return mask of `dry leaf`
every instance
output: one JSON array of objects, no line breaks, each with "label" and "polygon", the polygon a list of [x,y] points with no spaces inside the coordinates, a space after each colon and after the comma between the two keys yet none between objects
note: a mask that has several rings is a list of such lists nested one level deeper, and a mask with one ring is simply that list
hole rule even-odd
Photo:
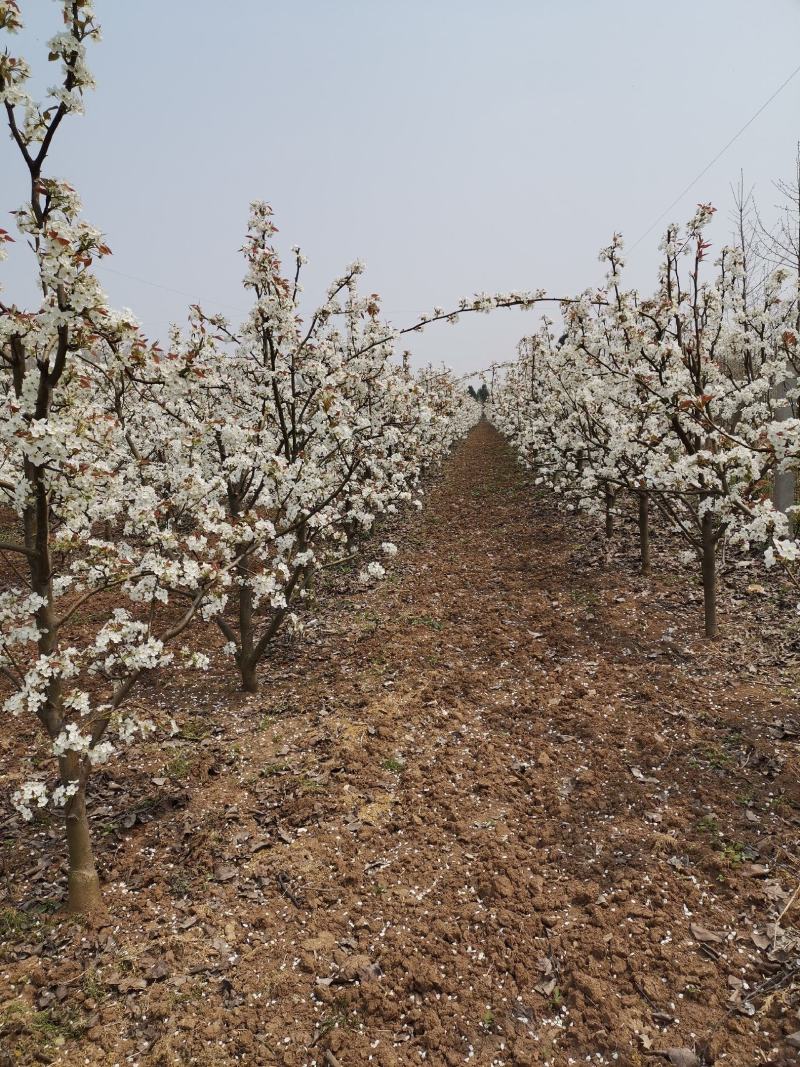
[{"label": "dry leaf", "polygon": [[691,923],[690,928],[693,937],[698,941],[704,943],[724,943],[726,939],[724,933],[720,933],[715,931],[710,930],[698,924]]},{"label": "dry leaf", "polygon": [[674,1047],[662,1051],[661,1055],[665,1056],[674,1067],[700,1067],[701,1062],[698,1056],[688,1048],[680,1048]]}]

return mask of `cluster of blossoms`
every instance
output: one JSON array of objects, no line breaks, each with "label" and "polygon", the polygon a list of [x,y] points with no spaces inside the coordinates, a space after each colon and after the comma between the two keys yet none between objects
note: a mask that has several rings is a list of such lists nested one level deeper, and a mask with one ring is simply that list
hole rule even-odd
[{"label": "cluster of blossoms", "polygon": [[716,558],[720,542],[767,550],[767,561],[791,565],[798,552],[789,531],[794,502],[776,507],[770,492],[776,478],[790,474],[800,463],[800,422],[793,415],[798,397],[797,376],[800,363],[798,274],[782,268],[768,271],[753,285],[743,246],[723,248],[711,280],[702,277],[709,246],[703,235],[713,210],[702,204],[685,228],[670,226],[661,245],[662,259],[656,292],[648,299],[622,287],[623,245],[618,235],[600,256],[608,267],[604,286],[563,305],[563,329],[557,332],[547,320],[537,334],[521,341],[517,358],[494,391],[490,416],[536,471],[538,479],[563,495],[567,507],[605,513],[607,534],[612,532],[618,494],[624,491],[637,497],[643,571],[649,568],[649,514],[654,507],[687,543],[687,558],[698,557],[703,575],[706,634],[716,633],[715,586]]},{"label": "cluster of blossoms", "polygon": [[[21,781],[15,800],[25,817],[48,804],[64,807],[70,862],[70,906],[82,911],[95,906],[99,893],[86,814],[86,786],[93,766],[157,724],[131,711],[129,698],[140,678],[179,663],[203,669],[210,659],[196,644],[219,627],[245,689],[255,689],[257,668],[281,625],[300,625],[300,605],[320,567],[365,553],[364,537],[379,518],[418,498],[420,477],[476,419],[479,410],[447,373],[412,373],[406,361],[393,358],[400,333],[381,321],[377,296],[358,294],[361,264],[353,264],[330,288],[323,303],[305,322],[300,313],[301,253],[286,276],[272,241],[275,231],[268,205],[253,203],[244,250],[252,311],[240,329],[194,307],[186,331],[173,330],[167,351],[145,339],[131,313],[112,310],[91,268],[110,251],[99,233],[81,218],[79,197],[68,184],[42,175],[47,154],[64,117],[83,108],[83,93],[94,85],[86,66],[85,45],[99,34],[90,0],[60,0],[65,29],[49,42],[50,61],[60,63],[61,79],[44,107],[35,104],[26,91],[28,65],[6,52],[0,56],[0,93],[14,143],[30,176],[30,198],[16,214],[17,227],[34,253],[41,303],[31,311],[0,301],[0,566],[0,666],[5,711],[39,720],[58,765],[57,781]],[[19,7],[14,0],[0,0],[0,31],[20,29]],[[383,566],[371,561],[364,570],[369,581],[383,575]],[[191,651],[180,640],[192,626],[196,632]],[[0,229],[0,259],[13,237]],[[380,547],[387,558],[397,550],[388,541]]]}]

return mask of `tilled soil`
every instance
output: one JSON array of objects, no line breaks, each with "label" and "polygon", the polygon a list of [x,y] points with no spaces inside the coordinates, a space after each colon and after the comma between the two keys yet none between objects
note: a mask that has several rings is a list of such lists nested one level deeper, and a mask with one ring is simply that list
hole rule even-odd
[{"label": "tilled soil", "polygon": [[723,639],[712,646],[698,637],[698,595],[686,596],[686,575],[638,578],[627,556],[605,557],[590,525],[557,512],[550,498],[533,489],[498,433],[482,422],[456,450],[419,515],[405,520],[386,582],[364,593],[347,575],[322,594],[306,639],[277,649],[258,698],[233,696],[227,674],[182,683],[161,679],[148,696],[192,724],[164,748],[145,747],[134,762],[96,778],[94,820],[109,916],[90,928],[41,911],[58,873],[60,828],[6,821],[5,946],[1,1016],[7,1063],[116,1064],[382,1065],[674,1064],[787,1065],[799,1062],[797,896],[800,873],[796,664],[772,653],[750,611],[728,596]]}]

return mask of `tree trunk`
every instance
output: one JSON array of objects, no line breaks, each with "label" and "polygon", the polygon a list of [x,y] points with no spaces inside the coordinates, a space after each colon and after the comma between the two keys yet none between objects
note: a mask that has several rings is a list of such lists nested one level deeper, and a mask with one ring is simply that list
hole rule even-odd
[{"label": "tree trunk", "polygon": [[309,593],[314,590],[316,582],[317,572],[313,567],[309,567],[302,578],[301,585],[302,591]]},{"label": "tree trunk", "polygon": [[641,571],[642,575],[650,575],[650,540],[649,517],[649,494],[641,491],[638,495],[638,517]]},{"label": "tree trunk", "polygon": [[[773,497],[773,504],[776,510],[786,515],[789,508],[795,505],[796,476],[794,471],[776,471],[774,478]],[[792,417],[792,409],[790,403],[786,402],[776,407],[775,412],[776,421],[781,422]],[[796,386],[796,379],[790,378],[778,387],[778,400],[784,400],[787,390]],[[795,525],[790,522],[790,526]]]},{"label": "tree trunk", "polygon": [[99,881],[95,867],[90,838],[89,826],[86,808],[85,784],[79,790],[68,803],[66,817],[66,832],[68,848],[69,871],[68,878],[68,910],[73,913],[86,914],[99,910],[102,905]]},{"label": "tree trunk", "polygon": [[612,538],[614,531],[614,517],[613,510],[615,498],[615,494],[607,484],[605,490],[605,535],[607,539]]},{"label": "tree trunk", "polygon": [[239,663],[240,677],[241,675],[242,688],[245,692],[254,693],[258,692],[257,663],[252,659],[241,657]]},{"label": "tree trunk", "polygon": [[[796,477],[794,471],[776,471],[774,478],[773,503],[776,511],[787,514],[789,508],[795,505],[795,487]],[[790,519],[790,527],[793,525]]]},{"label": "tree trunk", "polygon": [[701,521],[701,534],[702,540],[701,559],[704,601],[705,636],[714,639],[717,635],[716,600],[716,541],[714,536],[713,525],[714,521],[712,513],[706,511]]},{"label": "tree trunk", "polygon": [[[255,641],[254,626],[253,594],[250,578],[250,572],[247,559],[243,559],[237,567],[240,583],[238,591],[238,612],[241,650],[238,662],[243,691],[254,693],[258,691],[258,684],[256,674],[257,659],[254,652]],[[243,546],[237,546],[237,551],[244,552]]]}]

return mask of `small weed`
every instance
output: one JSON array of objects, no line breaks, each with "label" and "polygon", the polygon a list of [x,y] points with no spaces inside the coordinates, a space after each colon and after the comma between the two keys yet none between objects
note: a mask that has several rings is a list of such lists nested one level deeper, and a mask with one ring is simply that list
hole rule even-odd
[{"label": "small weed", "polygon": [[488,1030],[493,1030],[495,1023],[495,1016],[493,1012],[490,1008],[487,1008],[481,1019],[481,1025]]},{"label": "small weed", "polygon": [[68,1014],[62,1009],[51,1008],[27,1014],[24,1004],[18,1003],[9,1003],[0,1013],[0,1036],[8,1032],[27,1035],[35,1040],[37,1047],[41,1048],[54,1044],[64,1044],[67,1039],[80,1037],[85,1028],[77,1019]]},{"label": "small weed", "polygon": [[259,772],[259,777],[264,778],[271,778],[287,772],[290,770],[289,766],[285,763],[272,763],[264,766]]},{"label": "small weed", "polygon": [[382,762],[381,766],[386,770],[396,773],[400,773],[404,768],[404,761],[398,758],[390,757]]},{"label": "small weed", "polygon": [[554,1009],[559,1009],[563,1004],[563,994],[559,987],[556,985],[551,997],[551,1003]]},{"label": "small weed", "polygon": [[327,791],[326,787],[321,783],[309,777],[306,777],[301,780],[300,787],[302,794],[308,796],[325,794]]},{"label": "small weed", "polygon": [[722,854],[726,861],[733,866],[738,866],[745,860],[744,846],[738,843],[725,842],[722,848]]},{"label": "small weed", "polygon": [[35,927],[38,923],[38,916],[28,912],[24,912],[12,907],[0,909],[0,938],[12,938],[27,932]]},{"label": "small weed", "polygon": [[85,1029],[79,1021],[63,1012],[52,1008],[34,1013],[27,1021],[28,1026],[46,1042],[54,1041],[60,1038],[79,1038]]},{"label": "small weed", "polygon": [[163,767],[164,774],[168,777],[175,779],[184,779],[189,776],[191,769],[191,765],[188,759],[182,755],[177,755]]},{"label": "small weed", "polygon": [[599,605],[601,601],[599,594],[593,590],[576,588],[569,591],[575,601],[583,604],[588,607],[595,607]]},{"label": "small weed", "polygon": [[369,634],[373,633],[377,630],[381,620],[376,616],[364,612],[360,617],[363,623],[361,628],[364,633]]},{"label": "small weed", "polygon": [[105,991],[94,970],[90,969],[84,974],[81,985],[84,993],[87,997],[99,1001],[103,996]]},{"label": "small weed", "polygon": [[712,747],[707,747],[703,754],[705,759],[712,768],[722,770],[729,766],[732,762],[732,758],[730,754],[718,748]]},{"label": "small weed", "polygon": [[190,894],[192,885],[189,875],[184,870],[177,870],[172,873],[167,880],[170,891],[175,897],[182,897]]},{"label": "small weed", "polygon": [[710,814],[700,819],[697,824],[697,830],[703,832],[711,834],[715,834],[719,832],[719,824],[716,818]]},{"label": "small weed", "polygon": [[184,738],[194,741],[202,740],[211,735],[211,728],[207,721],[196,717],[188,720],[181,729],[181,733]]},{"label": "small weed", "polygon": [[347,1001],[342,997],[338,997],[332,1002],[330,1012],[319,1021],[317,1029],[316,1041],[334,1029],[354,1029],[359,1021],[358,1013],[350,1008]]},{"label": "small weed", "polygon": [[419,625],[427,627],[438,632],[442,630],[444,625],[441,621],[429,616],[411,616],[408,621],[412,625]]}]

